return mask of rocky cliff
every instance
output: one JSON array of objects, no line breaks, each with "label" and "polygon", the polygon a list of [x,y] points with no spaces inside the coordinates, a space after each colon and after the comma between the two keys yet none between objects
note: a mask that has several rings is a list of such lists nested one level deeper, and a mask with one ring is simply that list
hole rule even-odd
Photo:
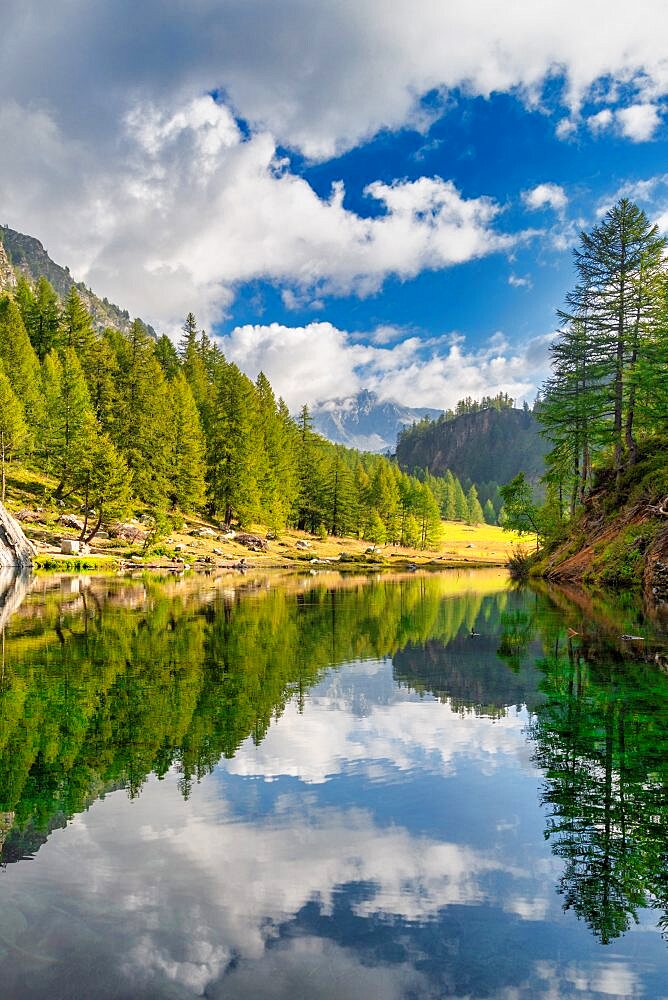
[{"label": "rocky cliff", "polygon": [[[126,332],[131,326],[131,318],[128,312],[111,303],[105,298],[101,299],[82,282],[75,282],[67,267],[63,267],[53,261],[40,241],[34,237],[16,231],[6,226],[0,226],[0,292],[13,290],[16,284],[16,273],[21,272],[33,285],[42,275],[50,282],[61,299],[65,299],[74,285],[92,317],[95,327],[100,330],[110,326]],[[155,336],[153,329],[147,326],[148,333]]]},{"label": "rocky cliff", "polygon": [[435,475],[442,475],[447,468],[460,478],[479,483],[494,481],[500,483],[507,482],[520,472],[524,472],[530,480],[537,480],[544,471],[544,459],[547,447],[540,435],[538,422],[531,411],[512,408],[497,409],[490,408],[471,413],[465,413],[448,420],[442,419],[420,423],[402,434],[397,446],[397,459],[401,468],[409,472],[417,468],[427,469]]},{"label": "rocky cliff", "polygon": [[0,238],[0,292],[12,292],[16,285],[16,277],[2,242]]}]

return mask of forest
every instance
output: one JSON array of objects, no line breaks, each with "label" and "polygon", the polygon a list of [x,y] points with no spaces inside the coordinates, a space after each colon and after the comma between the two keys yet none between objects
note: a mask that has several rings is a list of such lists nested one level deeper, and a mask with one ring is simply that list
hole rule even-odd
[{"label": "forest", "polygon": [[387,542],[425,548],[438,541],[441,518],[496,523],[498,512],[489,501],[483,507],[473,483],[466,490],[450,471],[439,477],[408,475],[387,458],[334,445],[315,433],[306,405],[295,418],[260,371],[255,383],[225,358],[215,341],[199,328],[193,313],[187,315],[177,347],[167,336],[154,337],[138,319],[125,331],[112,328],[97,330],[74,285],[63,302],[43,275],[33,285],[20,273],[15,291],[0,298],[0,455],[4,501],[8,463],[19,460],[53,477],[52,501],[78,500],[86,514],[80,540],[90,542],[104,524],[139,510],[153,519],[157,534],[193,512],[204,513],[226,525],[263,524],[278,533],[288,525],[320,534],[359,536],[376,544]]},{"label": "forest", "polygon": [[625,198],[619,200],[590,232],[583,232],[573,253],[577,282],[567,297],[565,308],[559,311],[560,329],[552,347],[552,373],[544,388],[537,412],[550,446],[545,477],[549,501],[543,513],[545,534],[584,508],[592,492],[608,477],[607,490],[612,498],[627,484],[650,472],[647,488],[657,496],[668,494],[668,465],[665,447],[668,424],[668,241],[637,205]]}]

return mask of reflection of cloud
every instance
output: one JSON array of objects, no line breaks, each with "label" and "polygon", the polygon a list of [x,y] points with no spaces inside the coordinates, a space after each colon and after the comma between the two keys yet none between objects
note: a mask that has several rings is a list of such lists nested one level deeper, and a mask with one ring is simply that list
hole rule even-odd
[{"label": "reflection of cloud", "polygon": [[430,988],[426,976],[407,964],[368,966],[353,952],[325,939],[306,937],[280,943],[269,951],[260,969],[251,969],[242,962],[230,971],[223,981],[210,988],[207,993],[211,998],[229,1000],[247,1000],[252,997],[270,997],[274,1000],[301,998],[317,998],[321,1000],[358,1000],[363,997],[387,1000],[398,1000],[409,995],[425,998],[438,996]]},{"label": "reflection of cloud", "polygon": [[[459,714],[446,704],[429,697],[421,698],[402,688],[395,688],[390,704],[371,704],[365,717],[357,717],[336,691],[345,684],[346,674],[352,678],[378,671],[378,660],[343,668],[310,695],[303,715],[299,716],[296,704],[289,704],[281,718],[272,725],[261,745],[257,747],[249,738],[234,758],[223,765],[230,773],[261,776],[266,779],[283,775],[297,777],[308,783],[319,783],[355,764],[364,765],[365,770],[393,767],[405,771],[417,768],[438,773],[453,773],[458,755],[476,761],[484,773],[491,773],[510,757],[522,763],[526,757],[526,744],[522,734],[526,721],[522,714],[510,709],[503,719],[494,720]],[[383,665],[391,680],[392,668],[389,660]]]},{"label": "reflection of cloud", "polygon": [[570,995],[573,986],[579,995],[587,996],[600,995],[622,999],[626,997],[639,997],[643,994],[637,974],[623,961],[613,960],[578,964],[573,963],[561,968],[554,963],[545,961],[535,963],[535,972],[538,978],[552,984],[551,990],[556,989],[557,993],[547,991],[535,994],[538,998]]},{"label": "reflection of cloud", "polygon": [[[189,804],[178,799],[174,776],[161,785],[152,781],[132,805],[118,792],[77,818],[66,831],[55,833],[40,854],[36,867],[48,862],[49,879],[42,904],[67,898],[72,918],[68,932],[76,937],[78,926],[91,927],[101,948],[112,925],[115,947],[122,950],[124,975],[139,987],[159,990],[161,981],[201,996],[224,975],[247,985],[259,974],[261,983],[272,968],[291,982],[301,959],[293,947],[273,951],[282,928],[310,902],[315,901],[323,915],[332,914],[341,888],[351,884],[365,885],[365,896],[356,898],[352,911],[359,917],[395,917],[416,922],[432,918],[445,906],[481,903],[487,896],[481,880],[492,871],[518,875],[499,858],[467,846],[439,841],[397,826],[379,827],[367,810],[356,808],[319,808],[313,799],[289,796],[280,798],[270,818],[237,821],[213,781],[196,787]],[[358,961],[349,952],[314,943],[305,959],[316,977],[327,974],[348,983]],[[384,996],[400,996],[402,984],[420,980],[404,966],[377,969],[365,977],[370,989],[377,980]],[[89,952],[85,962],[94,966],[98,956]]]}]

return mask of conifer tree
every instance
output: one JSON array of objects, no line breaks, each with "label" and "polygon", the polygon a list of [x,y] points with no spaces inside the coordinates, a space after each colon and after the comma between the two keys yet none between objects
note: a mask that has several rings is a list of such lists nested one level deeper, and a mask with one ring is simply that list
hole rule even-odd
[{"label": "conifer tree", "polygon": [[468,512],[467,521],[469,525],[478,525],[484,521],[483,511],[479,501],[478,494],[475,485],[472,484],[467,495],[467,508]]},{"label": "conifer tree", "polygon": [[6,463],[18,454],[25,445],[28,439],[28,429],[24,419],[23,409],[19,400],[13,391],[11,385],[0,363],[0,502],[5,503],[6,487]]},{"label": "conifer tree", "polygon": [[468,521],[468,502],[459,478],[453,477],[454,483],[455,520]]},{"label": "conifer tree", "polygon": [[111,341],[117,355],[118,371],[118,396],[111,432],[112,439],[123,455],[132,474],[135,493],[141,501],[159,510],[167,507],[170,488],[170,401],[168,388],[162,370],[155,357],[153,343],[141,322],[135,319],[127,336],[119,335]]},{"label": "conifer tree", "polygon": [[421,548],[433,547],[439,540],[441,533],[441,523],[439,506],[429,487],[425,484],[416,484],[416,518],[419,526],[420,538],[419,543]]},{"label": "conifer tree", "polygon": [[487,499],[483,507],[483,515],[486,523],[492,525],[497,525],[497,520],[496,513],[493,505],[490,499]]},{"label": "conifer tree", "polygon": [[171,473],[169,478],[170,488],[169,499],[172,506],[184,512],[189,512],[202,506],[206,498],[205,467],[205,443],[201,428],[198,411],[190,388],[184,374],[180,371],[169,385],[172,408],[172,422],[170,436],[170,447],[169,466]]},{"label": "conifer tree", "polygon": [[[82,494],[84,502],[84,520],[80,536],[81,541],[89,543],[99,531],[105,519],[121,519],[126,513],[130,499],[131,474],[125,461],[106,434],[96,432],[91,434],[89,445],[80,459],[73,476],[73,487]],[[94,511],[94,519],[91,526],[90,520]]]},{"label": "conifer tree", "polygon": [[83,372],[75,351],[68,347],[58,354],[52,352],[45,358],[43,378],[45,410],[40,435],[40,443],[45,452],[48,465],[58,479],[54,495],[61,498],[67,489],[74,489],[79,466],[83,466],[97,435],[97,426]]},{"label": "conifer tree", "polygon": [[40,387],[40,365],[31,344],[18,308],[15,302],[7,296],[0,296],[0,360],[14,392],[22,404],[29,427],[34,427],[40,418],[42,407]]}]

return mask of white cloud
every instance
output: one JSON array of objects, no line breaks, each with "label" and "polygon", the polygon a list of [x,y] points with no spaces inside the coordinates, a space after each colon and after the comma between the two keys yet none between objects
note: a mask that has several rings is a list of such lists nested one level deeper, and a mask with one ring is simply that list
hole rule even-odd
[{"label": "white cloud", "polygon": [[532,289],[532,282],[530,276],[521,276],[511,273],[508,278],[508,283],[511,287]]},{"label": "white cloud", "polygon": [[[336,183],[329,198],[321,198],[304,179],[289,172],[277,157],[275,142],[267,132],[243,137],[228,108],[205,96],[189,102],[172,112],[152,104],[135,106],[125,119],[122,154],[86,176],[90,158],[70,149],[55,124],[40,112],[26,118],[18,145],[10,140],[17,127],[15,111],[0,118],[0,145],[10,151],[0,166],[0,198],[24,219],[22,226],[56,248],[78,278],[158,326],[177,330],[186,312],[193,308],[207,324],[230,303],[237,283],[262,277],[283,286],[287,306],[320,305],[319,294],[375,293],[389,274],[409,279],[426,269],[438,269],[510,248],[531,234],[503,234],[495,227],[500,208],[490,197],[465,198],[450,181],[435,177],[368,185],[365,192],[374,215],[368,218],[345,208],[343,186]],[[38,192],[23,180],[35,149],[42,149],[54,172],[55,196],[45,214]]]},{"label": "white cloud", "polygon": [[593,133],[597,134],[604,131],[612,126],[614,119],[613,113],[609,108],[605,108],[600,111],[590,116],[586,120],[586,124]]},{"label": "white cloud", "polygon": [[462,337],[451,335],[426,341],[411,335],[396,343],[384,342],[386,334],[384,327],[379,338],[370,335],[371,343],[360,343],[360,335],[339,329],[329,323],[321,322],[301,327],[289,327],[277,324],[238,327],[220,341],[227,358],[235,362],[254,379],[261,369],[294,411],[304,403],[312,404],[322,400],[352,394],[364,387],[373,390],[382,398],[397,400],[407,405],[446,408],[467,395],[477,398],[502,391],[516,398],[530,398],[548,369],[546,338],[539,337],[513,350],[502,336],[495,336],[479,350],[468,348]]},{"label": "white cloud", "polygon": [[[372,293],[389,273],[406,279],[427,268],[440,268],[512,246],[515,237],[496,231],[498,208],[490,199],[465,197],[448,181],[433,177],[368,185],[369,205],[385,212],[370,219],[345,209],[340,190],[327,200],[280,164],[275,151],[282,144],[317,160],[354,147],[382,129],[424,128],[450,104],[449,93],[457,88],[466,95],[516,94],[531,107],[546,111],[540,92],[545,80],[561,72],[566,79],[558,134],[573,133],[583,100],[602,78],[612,82],[596,100],[616,101],[618,81],[631,105],[616,114],[623,135],[637,142],[653,134],[668,85],[668,61],[664,49],[668,10],[663,0],[647,0],[642,17],[629,20],[624,0],[571,0],[545,5],[540,17],[528,16],[525,3],[493,7],[481,0],[454,0],[450,3],[370,0],[314,3],[310,0],[234,0],[175,5],[168,19],[160,0],[99,5],[73,0],[64,9],[45,0],[6,0],[0,44],[4,81],[0,123],[0,200],[9,224],[42,237],[51,253],[99,291],[164,328],[174,326],[191,307],[208,323],[229,305],[237,282],[263,276],[279,284],[288,302],[318,304],[320,293]],[[421,101],[426,93],[438,96],[428,112]],[[206,95],[221,94],[219,105]]]},{"label": "white cloud", "polygon": [[568,199],[562,186],[550,182],[542,183],[529,190],[523,192],[522,199],[526,207],[532,210],[537,210],[548,207],[558,212],[562,212],[568,203]]},{"label": "white cloud", "polygon": [[616,118],[622,135],[636,142],[642,142],[650,140],[653,136],[661,121],[661,111],[656,105],[649,103],[639,103],[616,111]]}]

